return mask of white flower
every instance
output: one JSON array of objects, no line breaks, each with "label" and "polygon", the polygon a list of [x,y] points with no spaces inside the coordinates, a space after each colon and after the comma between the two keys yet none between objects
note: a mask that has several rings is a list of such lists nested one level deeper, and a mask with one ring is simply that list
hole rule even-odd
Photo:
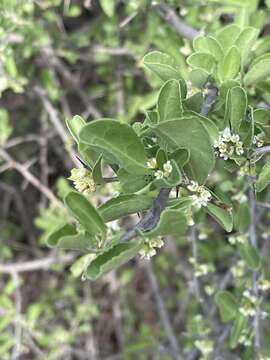
[{"label": "white flower", "polygon": [[164,174],[162,170],[157,170],[154,174],[155,178],[158,179],[162,179],[164,176]]},{"label": "white flower", "polygon": [[147,238],[144,240],[144,244],[142,248],[139,252],[142,258],[149,260],[152,256],[156,255],[156,249],[154,248],[161,248],[164,244],[164,243],[161,237],[151,239]]},{"label": "white flower", "polygon": [[193,191],[191,192],[196,192],[198,190],[199,186],[197,182],[193,181],[192,180],[188,186],[187,185],[188,190]]},{"label": "white flower", "polygon": [[214,344],[213,341],[207,340],[196,340],[195,342],[195,346],[200,350],[202,354],[208,358],[208,355],[213,352],[214,348]]},{"label": "white flower", "polygon": [[195,194],[191,195],[192,203],[194,206],[200,209],[202,206],[206,207],[208,202],[210,201],[212,197],[210,192],[203,186],[199,186],[196,182],[191,182],[191,184],[186,187]]},{"label": "white flower", "polygon": [[231,137],[232,135],[230,130],[228,127],[224,129],[222,133],[222,135],[223,141],[227,142],[231,141]]},{"label": "white flower", "polygon": [[87,195],[92,192],[96,192],[96,186],[92,177],[92,175],[90,171],[84,168],[76,169],[78,168],[73,168],[71,171],[71,175],[68,179],[72,181],[76,190],[86,195]]},{"label": "white flower", "polygon": [[257,145],[255,146],[258,147],[262,147],[264,145],[265,141],[265,137],[264,133],[259,133],[259,134],[254,136],[253,140],[253,144]]},{"label": "white flower", "polygon": [[219,133],[219,137],[218,140],[215,140],[213,145],[216,150],[216,155],[226,160],[230,159],[234,154],[234,153],[239,156],[243,154],[244,153],[243,144],[240,140],[240,138],[238,134],[232,134],[230,129],[229,128],[225,128],[224,130]]},{"label": "white flower", "polygon": [[168,160],[167,162],[163,164],[164,175],[165,177],[169,177],[170,173],[171,175],[172,170],[172,166],[170,161]]},{"label": "white flower", "polygon": [[262,279],[259,280],[258,285],[259,290],[264,291],[266,291],[270,289],[270,281],[267,280],[262,278]]},{"label": "white flower", "polygon": [[147,167],[151,169],[155,169],[157,166],[157,162],[156,158],[152,158],[148,160],[147,163]]}]

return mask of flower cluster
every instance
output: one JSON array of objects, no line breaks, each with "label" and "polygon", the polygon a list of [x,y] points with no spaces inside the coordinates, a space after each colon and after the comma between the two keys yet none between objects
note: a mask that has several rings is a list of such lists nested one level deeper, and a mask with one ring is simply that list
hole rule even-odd
[{"label": "flower cluster", "polygon": [[239,339],[239,343],[247,347],[251,346],[252,344],[252,333],[251,335],[247,329],[244,329],[241,333],[241,335]]},{"label": "flower cluster", "polygon": [[[163,165],[163,170],[158,169],[158,170],[155,171],[154,175],[156,179],[168,178],[170,175],[172,171],[172,166],[170,160],[167,160]],[[157,163],[156,158],[150,158],[147,163],[147,167],[154,170],[155,169],[157,168]]]},{"label": "flower cluster", "polygon": [[197,263],[195,259],[192,257],[188,259],[190,260],[189,261],[194,267],[195,272],[194,273],[195,277],[199,277],[207,275],[209,273],[214,271],[212,264],[201,264]]},{"label": "flower cluster", "polygon": [[214,349],[214,345],[213,341],[209,340],[196,340],[195,342],[195,346],[201,351],[202,355],[201,359],[208,359],[210,354],[211,353],[212,353]]},{"label": "flower cluster", "polygon": [[246,272],[246,266],[244,261],[243,260],[239,260],[232,268],[231,266],[231,272],[234,278],[240,278],[244,276]]},{"label": "flower cluster", "polygon": [[156,237],[158,238],[148,239],[150,238],[145,238],[143,247],[142,248],[139,252],[139,253],[141,256],[141,258],[144,258],[149,260],[152,256],[156,255],[156,248],[161,248],[164,244],[164,243],[161,237]]},{"label": "flower cluster", "polygon": [[241,235],[233,236],[233,235],[228,237],[228,240],[231,245],[234,245],[238,243],[239,244],[245,244],[243,243],[247,242],[247,236],[243,234],[239,234]]},{"label": "flower cluster", "polygon": [[95,191],[96,187],[90,171],[84,168],[73,168],[71,171],[71,175],[68,179],[72,181],[76,190],[84,194],[84,195],[88,195],[90,193]]},{"label": "flower cluster", "polygon": [[244,153],[243,144],[240,140],[240,138],[238,134],[232,134],[231,130],[229,128],[225,128],[224,130],[219,133],[219,139],[214,142],[214,146],[216,149],[216,155],[224,159],[225,161],[233,157],[231,156],[237,155],[241,155]]},{"label": "flower cluster", "polygon": [[199,186],[197,182],[193,181],[191,181],[191,183],[187,186],[188,190],[189,190],[194,193],[191,197],[193,205],[200,209],[202,206],[206,207],[208,202],[210,201],[212,197],[210,192],[203,186]]},{"label": "flower cluster", "polygon": [[262,278],[260,278],[258,284],[258,289],[263,292],[264,291],[266,291],[270,289],[270,281],[266,279]]},{"label": "flower cluster", "polygon": [[253,296],[249,290],[245,290],[243,293],[243,296],[244,300],[242,305],[239,310],[243,315],[247,317],[250,316],[252,317],[255,316],[256,312],[256,308],[258,301],[257,297],[254,294]]}]

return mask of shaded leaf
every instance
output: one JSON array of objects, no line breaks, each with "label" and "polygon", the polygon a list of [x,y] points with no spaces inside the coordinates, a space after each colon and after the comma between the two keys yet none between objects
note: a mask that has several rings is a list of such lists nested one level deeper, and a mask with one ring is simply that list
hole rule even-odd
[{"label": "shaded leaf", "polygon": [[232,212],[228,210],[226,210],[218,206],[211,203],[208,203],[207,206],[207,212],[224,228],[227,232],[231,232],[233,227],[233,219]]},{"label": "shaded leaf", "polygon": [[198,118],[199,117],[192,116],[171,120],[160,123],[152,128],[153,132],[162,139],[164,140],[171,146],[172,150],[180,148],[187,148],[190,152],[190,159],[185,168],[191,179],[195,180],[200,184],[204,183],[208,175],[213,168],[215,159],[214,158],[213,148],[211,145],[210,139],[207,132]]},{"label": "shaded leaf", "polygon": [[225,115],[225,120],[226,126],[232,125],[231,126],[232,130],[237,133],[238,133],[239,129],[244,118],[247,110],[247,95],[244,89],[238,86],[236,86],[229,90],[227,94],[226,102]]},{"label": "shaded leaf", "polygon": [[144,195],[128,194],[124,194],[109,200],[98,208],[98,210],[105,222],[108,222],[130,214],[136,213],[147,209],[152,205],[153,199]]},{"label": "shaded leaf", "polygon": [[260,256],[257,249],[253,246],[251,245],[249,241],[247,241],[243,244],[240,244],[238,245],[239,253],[241,257],[246,263],[250,268],[257,270],[261,267],[261,261]]},{"label": "shaded leaf", "polygon": [[229,340],[230,346],[233,350],[237,345],[240,337],[247,324],[247,317],[246,317],[240,313],[239,312],[234,323],[234,325],[230,333],[230,342]]},{"label": "shaded leaf", "polygon": [[77,233],[76,228],[74,225],[66,224],[59,227],[50,234],[48,236],[47,241],[47,245],[50,247],[56,247],[59,241],[59,239],[65,236],[71,235],[75,235]]},{"label": "shaded leaf", "polygon": [[256,188],[257,192],[261,192],[262,191],[267,187],[270,182],[270,161],[263,166],[263,167],[259,174],[258,178],[256,182]]},{"label": "shaded leaf", "polygon": [[106,227],[100,215],[89,201],[82,194],[72,191],[65,196],[65,203],[75,218],[77,219],[90,235],[106,235]]},{"label": "shaded leaf", "polygon": [[227,322],[233,320],[236,316],[238,312],[238,304],[234,296],[228,291],[219,291],[215,296],[215,301],[218,307],[222,321],[226,323]]},{"label": "shaded leaf", "polygon": [[129,241],[131,242],[117,244],[112,247],[101,254],[97,255],[97,256],[90,264],[87,268],[85,274],[87,278],[91,280],[95,280],[99,278],[106,273],[122,265],[127,262],[132,258],[136,256],[142,246],[142,241]]},{"label": "shaded leaf", "polygon": [[162,213],[158,224],[156,228],[153,230],[145,233],[146,236],[151,236],[151,237],[155,236],[170,235],[180,236],[185,234],[187,227],[187,222],[185,214],[182,211],[173,209],[165,209]]},{"label": "shaded leaf", "polygon": [[146,156],[143,145],[133,129],[130,125],[124,124],[112,119],[99,119],[101,120],[96,120],[89,123],[83,127],[79,135],[81,142],[100,148],[104,154],[108,154],[112,159],[127,171],[134,174],[144,174],[150,171],[146,166]]}]

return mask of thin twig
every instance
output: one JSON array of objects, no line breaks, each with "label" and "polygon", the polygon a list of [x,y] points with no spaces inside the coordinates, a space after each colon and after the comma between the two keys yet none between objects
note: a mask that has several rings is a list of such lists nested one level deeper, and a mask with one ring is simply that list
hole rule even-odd
[{"label": "thin twig", "polygon": [[7,264],[0,264],[0,273],[13,275],[11,274],[15,273],[32,272],[32,271],[47,270],[53,265],[58,264],[64,264],[72,262],[75,259],[76,255],[71,253],[67,254],[61,256],[53,255],[48,256],[41,259],[27,261]]},{"label": "thin twig", "polygon": [[[48,114],[50,120],[59,136],[63,142],[65,146],[70,142],[70,137],[59,116],[57,111],[49,100],[47,96],[46,91],[42,88],[38,86],[37,85],[34,89],[35,92],[39,97],[42,103],[44,108]],[[77,159],[75,151],[70,147],[69,146],[68,151],[73,162],[77,167],[81,167],[81,165]]]},{"label": "thin twig", "polygon": [[175,359],[179,360],[183,359],[179,345],[171,323],[163,300],[161,296],[161,292],[159,287],[158,282],[152,267],[151,261],[147,261],[145,266],[150,285],[154,295],[160,320],[163,326],[169,341]]},{"label": "thin twig", "polygon": [[[249,188],[250,215],[249,235],[251,243],[254,248],[258,249],[257,235],[256,230],[256,194],[254,186],[254,180],[250,177],[248,178],[250,187]],[[260,308],[258,303],[256,309],[256,313],[253,321],[254,337],[254,350],[256,354],[260,352],[261,339],[260,341]],[[258,272],[253,270],[252,279],[252,286],[254,294],[257,298],[259,297],[258,280]]]},{"label": "thin twig", "polygon": [[164,3],[159,3],[153,6],[153,7],[162,18],[166,21],[181,35],[185,38],[191,40],[195,37],[199,35],[199,31],[195,29],[189,25],[185,23],[183,19],[179,16],[176,13],[170,6]]},{"label": "thin twig", "polygon": [[29,182],[41,192],[53,203],[57,206],[63,208],[63,206],[62,202],[58,199],[57,198],[50,189],[41,183],[39,179],[34,176],[26,167],[13,159],[5,150],[0,148],[0,157],[2,157],[9,165],[10,163],[10,168],[12,168],[16,170]]}]

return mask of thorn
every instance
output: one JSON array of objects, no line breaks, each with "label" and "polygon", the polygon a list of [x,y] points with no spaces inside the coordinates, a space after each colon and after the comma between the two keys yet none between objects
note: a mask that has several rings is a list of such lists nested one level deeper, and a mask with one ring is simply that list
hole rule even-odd
[{"label": "thorn", "polygon": [[92,171],[92,168],[86,164],[83,160],[79,158],[80,157],[76,155],[76,157],[79,161],[84,167],[90,169],[88,170]]}]

